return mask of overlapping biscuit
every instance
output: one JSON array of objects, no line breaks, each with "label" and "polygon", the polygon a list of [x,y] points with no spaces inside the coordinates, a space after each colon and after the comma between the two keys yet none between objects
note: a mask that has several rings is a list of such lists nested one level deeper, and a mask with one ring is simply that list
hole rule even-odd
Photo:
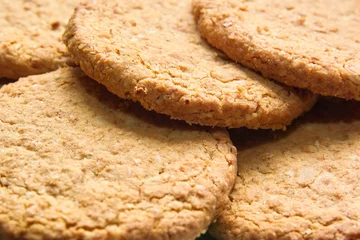
[{"label": "overlapping biscuit", "polygon": [[6,0],[0,2],[0,78],[5,77],[15,79],[26,76],[48,72],[69,64],[73,64],[68,52],[61,39],[65,26],[75,7],[81,1],[75,0],[34,0],[30,1],[24,0]]},{"label": "overlapping biscuit", "polygon": [[0,89],[0,239],[186,239],[193,239],[206,229],[212,220],[228,206],[228,194],[233,185],[236,172],[236,150],[232,144],[226,131],[222,129],[209,129],[189,126],[182,122],[170,120],[166,117],[149,112],[135,104],[122,100],[110,93],[102,86],[86,77],[80,69],[64,68],[51,73],[23,78]]},{"label": "overlapping biscuit", "polygon": [[309,0],[296,1],[282,0],[262,0],[248,1],[226,0],[194,0],[193,5],[200,32],[211,44],[222,50],[231,58],[244,65],[262,73],[263,75],[291,86],[307,89],[315,93],[343,98],[360,100],[360,33],[359,29],[360,15],[360,5],[358,0],[339,1],[319,0],[315,1]]},{"label": "overlapping biscuit", "polygon": [[253,72],[242,67],[227,59],[223,54],[209,46],[198,34],[191,10],[191,0],[182,1],[172,0],[167,1],[153,0],[143,0],[139,1],[131,0],[92,0],[80,5],[71,19],[64,35],[64,40],[74,58],[88,75],[104,85],[112,92],[123,98],[131,99],[140,102],[144,107],[188,122],[204,125],[228,127],[269,128],[278,129],[290,124],[292,120],[311,108],[317,97],[308,92],[280,85],[268,80]]},{"label": "overlapping biscuit", "polygon": [[303,120],[299,121],[286,132],[251,131],[237,130],[233,132],[232,138],[238,149],[238,174],[234,189],[230,195],[231,203],[231,208],[223,213],[211,227],[210,232],[219,239],[233,240],[244,239],[309,239],[360,239],[359,187],[360,165],[360,104],[356,102],[348,102],[331,99],[321,101]]}]

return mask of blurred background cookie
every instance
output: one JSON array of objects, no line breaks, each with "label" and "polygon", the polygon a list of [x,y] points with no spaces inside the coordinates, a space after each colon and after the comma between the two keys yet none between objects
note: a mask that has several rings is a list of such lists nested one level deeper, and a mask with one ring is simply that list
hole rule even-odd
[{"label": "blurred background cookie", "polygon": [[75,7],[80,1],[76,0],[58,0],[54,1],[48,0],[34,0],[30,1],[24,0],[6,0],[0,2],[0,78],[3,77],[14,79],[21,77],[48,72],[56,69],[67,64],[73,64],[68,52],[62,41],[62,35],[69,18],[73,12]]}]

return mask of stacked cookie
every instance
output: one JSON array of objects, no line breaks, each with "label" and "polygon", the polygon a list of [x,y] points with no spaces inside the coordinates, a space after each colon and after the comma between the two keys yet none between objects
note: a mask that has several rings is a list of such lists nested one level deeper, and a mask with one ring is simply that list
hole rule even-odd
[{"label": "stacked cookie", "polygon": [[[0,88],[0,239],[194,239],[207,231],[218,239],[360,239],[360,216],[357,210],[360,190],[357,185],[360,155],[357,149],[360,142],[360,103],[321,97],[315,108],[289,126],[295,119],[311,109],[317,100],[317,94],[360,100],[360,34],[356,26],[360,15],[360,7],[356,0],[352,0],[335,7],[325,0],[315,2],[305,1],[159,0],[139,0],[33,1],[16,0],[1,2],[0,25],[0,76],[17,80]],[[225,128],[231,128],[230,136]]]}]

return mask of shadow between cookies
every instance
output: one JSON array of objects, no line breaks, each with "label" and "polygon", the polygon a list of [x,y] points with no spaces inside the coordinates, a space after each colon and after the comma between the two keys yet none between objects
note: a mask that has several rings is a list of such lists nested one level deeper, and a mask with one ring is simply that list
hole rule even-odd
[{"label": "shadow between cookies", "polygon": [[229,130],[231,138],[235,146],[240,150],[251,148],[272,142],[273,143],[285,138],[291,134],[301,126],[308,123],[326,124],[343,122],[344,123],[351,123],[356,121],[360,121],[360,102],[352,100],[346,100],[330,97],[320,97],[318,102],[315,105],[312,110],[304,114],[304,115],[293,121],[292,125],[288,126],[286,131],[278,130],[274,131],[261,129],[257,130],[253,130],[244,128],[234,129]]}]

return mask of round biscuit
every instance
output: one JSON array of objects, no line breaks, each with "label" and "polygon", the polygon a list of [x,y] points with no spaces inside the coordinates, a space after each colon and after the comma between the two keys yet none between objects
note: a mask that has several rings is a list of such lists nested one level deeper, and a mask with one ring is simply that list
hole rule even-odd
[{"label": "round biscuit", "polygon": [[287,132],[280,132],[237,130],[231,133],[231,137],[238,149],[238,174],[234,188],[229,197],[231,201],[231,208],[225,211],[210,228],[210,232],[219,240],[253,240],[257,239],[268,240],[276,239],[305,240],[360,239],[360,213],[359,209],[360,193],[359,182],[360,176],[360,103],[355,101],[345,101],[337,99],[321,99],[310,113],[290,127]]},{"label": "round biscuit", "polygon": [[223,54],[209,46],[198,34],[191,10],[191,0],[180,1],[176,0],[92,0],[79,5],[71,19],[64,35],[64,40],[74,58],[88,75],[107,87],[112,92],[123,98],[131,99],[141,103],[145,108],[168,115],[175,119],[184,120],[191,124],[198,124],[211,126],[232,127],[265,128],[280,129],[289,124],[295,118],[312,107],[316,97],[309,92],[279,85],[231,61]]},{"label": "round biscuit", "polygon": [[79,69],[65,68],[50,73],[22,78],[17,82],[3,86],[0,91],[0,239],[72,239],[102,240],[109,239],[165,239],[194,239],[206,230],[211,221],[229,205],[228,195],[233,185],[236,172],[236,151],[225,129],[194,127],[145,110],[136,104],[118,98],[96,82],[91,80]]},{"label": "round biscuit", "polygon": [[202,35],[214,46],[222,50],[232,59],[250,68],[262,73],[266,77],[276,80],[287,85],[309,90],[314,93],[348,99],[360,100],[360,5],[358,0],[337,1],[329,0],[260,0],[248,1],[226,0],[193,0],[193,6],[199,29]]}]

